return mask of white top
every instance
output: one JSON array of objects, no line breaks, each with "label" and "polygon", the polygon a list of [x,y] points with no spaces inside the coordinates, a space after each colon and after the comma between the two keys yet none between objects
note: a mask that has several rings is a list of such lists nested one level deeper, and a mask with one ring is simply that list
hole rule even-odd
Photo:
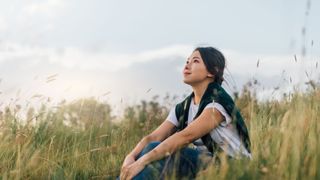
[{"label": "white top", "polygon": [[[213,140],[229,155],[233,157],[238,156],[236,155],[245,156],[251,158],[251,154],[247,151],[242,142],[238,134],[237,130],[231,122],[231,118],[221,104],[214,102],[208,104],[205,108],[205,109],[210,108],[214,108],[220,112],[224,117],[224,120],[215,128],[210,132],[210,134]],[[196,105],[194,103],[193,97],[190,105],[188,117],[188,124],[190,124],[198,111],[199,105],[200,104]],[[178,124],[178,121],[175,112],[175,105],[171,110],[166,120],[170,122],[176,126],[177,128]],[[199,139],[195,140],[195,144],[203,147],[200,149],[204,149],[208,151],[208,149],[204,146],[203,142],[200,137]]]}]

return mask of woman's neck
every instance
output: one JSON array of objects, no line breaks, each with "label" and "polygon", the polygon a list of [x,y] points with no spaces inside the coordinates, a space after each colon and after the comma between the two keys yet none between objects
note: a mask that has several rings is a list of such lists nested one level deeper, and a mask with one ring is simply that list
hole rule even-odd
[{"label": "woman's neck", "polygon": [[195,84],[197,85],[192,85],[192,87],[194,94],[194,102],[196,105],[200,103],[202,97],[207,87],[210,82],[202,82],[204,83]]}]

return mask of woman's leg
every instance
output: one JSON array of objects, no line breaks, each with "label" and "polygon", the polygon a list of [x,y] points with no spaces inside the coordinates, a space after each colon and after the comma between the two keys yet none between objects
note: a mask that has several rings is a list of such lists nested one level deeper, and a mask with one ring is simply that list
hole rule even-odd
[{"label": "woman's leg", "polygon": [[174,176],[179,179],[181,178],[185,178],[194,179],[199,171],[205,168],[210,160],[212,159],[212,155],[209,153],[200,151],[192,148],[186,147],[187,148],[183,148],[175,153],[173,155],[170,164],[169,162],[168,170],[172,169],[173,170],[175,171],[171,172],[170,171],[167,175],[171,176],[173,172],[174,172]]},{"label": "woman's leg", "polygon": [[[185,177],[194,178],[199,170],[201,165],[201,158],[204,154],[199,151],[195,149],[185,147],[181,149],[172,155],[160,160],[153,162],[149,164],[138,174],[133,178],[134,180],[147,179],[162,179],[167,176],[171,177],[174,173],[176,177]],[[144,155],[149,152],[162,142],[155,141],[148,144],[140,153],[137,157],[136,160]],[[206,156],[209,157],[208,153]]]},{"label": "woman's leg", "polygon": [[[148,165],[139,173],[133,178],[134,180],[147,179],[154,179],[158,177],[162,169],[164,164],[164,160],[159,160]],[[162,142],[157,141],[153,141],[146,145],[136,158],[136,160],[138,159],[152,150],[158,145]],[[120,180],[119,176],[116,180]]]},{"label": "woman's leg", "polygon": [[[165,160],[160,160],[155,162],[154,162],[150,164],[146,165],[146,167],[139,173],[133,178],[134,180],[147,179],[154,179],[157,177],[159,177],[159,175],[162,169],[164,163],[163,161]],[[152,150],[162,142],[156,141],[152,141],[154,142],[151,142],[147,145],[144,148],[139,154],[136,158],[136,160],[138,159]]]},{"label": "woman's leg", "polygon": [[[212,154],[208,152],[204,152],[193,148],[185,147],[176,152],[170,156],[166,158],[153,162],[145,167],[138,175],[134,177],[134,180],[141,179],[162,179],[167,176],[171,176],[174,174],[178,178],[184,177],[194,179],[199,171],[205,168],[208,164],[211,159],[212,161]],[[162,142],[155,141],[148,144],[138,156],[137,159],[149,152]]]},{"label": "woman's leg", "polygon": [[138,159],[152,150],[162,142],[159,141],[153,141],[151,142],[144,147],[144,148],[139,154],[136,158],[136,160]]}]

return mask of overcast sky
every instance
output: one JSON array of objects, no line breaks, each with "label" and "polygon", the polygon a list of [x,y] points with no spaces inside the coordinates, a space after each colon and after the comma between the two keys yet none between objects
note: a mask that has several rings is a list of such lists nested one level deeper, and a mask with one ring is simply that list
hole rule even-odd
[{"label": "overcast sky", "polygon": [[141,99],[147,99],[155,95],[191,93],[189,86],[183,85],[181,71],[186,59],[196,46],[213,46],[221,50],[227,58],[227,70],[224,75],[228,82],[224,87],[231,92],[239,90],[246,81],[255,78],[261,82],[260,97],[269,96],[275,87],[279,86],[285,90],[291,89],[294,84],[303,83],[310,78],[319,80],[319,70],[316,66],[320,61],[320,2],[303,0],[245,0],[241,1],[233,0],[218,1],[214,0],[187,1],[183,0],[163,0],[159,1],[141,0],[134,1],[124,0],[87,1],[81,0],[30,0],[24,1],[14,0],[8,1],[0,0],[0,93],[1,107],[12,100],[23,101],[41,97],[55,99],[71,99],[94,96],[109,102],[115,107],[137,102]]}]

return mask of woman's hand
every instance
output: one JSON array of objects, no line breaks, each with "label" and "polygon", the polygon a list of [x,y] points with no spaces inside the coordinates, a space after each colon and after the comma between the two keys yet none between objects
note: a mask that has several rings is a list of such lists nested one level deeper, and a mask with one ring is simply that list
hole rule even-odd
[{"label": "woman's hand", "polygon": [[144,169],[145,165],[145,164],[138,160],[131,164],[132,165],[122,167],[120,175],[120,180],[129,180],[136,176],[136,175]]},{"label": "woman's hand", "polygon": [[126,156],[126,157],[122,165],[122,168],[126,167],[130,165],[135,162],[135,158],[131,155],[130,155]]}]

